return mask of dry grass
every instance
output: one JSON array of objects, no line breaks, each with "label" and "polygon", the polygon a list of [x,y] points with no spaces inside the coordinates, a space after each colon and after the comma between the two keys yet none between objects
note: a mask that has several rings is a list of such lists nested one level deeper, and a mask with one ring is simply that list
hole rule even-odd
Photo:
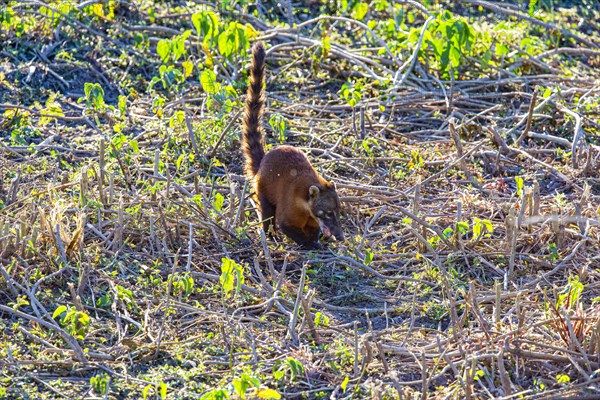
[{"label": "dry grass", "polygon": [[[344,208],[343,221],[347,240],[318,253],[298,251],[290,242],[275,243],[262,237],[255,208],[241,173],[238,113],[241,97],[228,115],[207,109],[207,96],[192,77],[181,95],[165,94],[164,119],[152,113],[154,97],[144,87],[160,65],[153,49],[142,55],[131,44],[134,32],[145,31],[152,45],[185,23],[158,6],[161,17],[144,28],[133,19],[143,10],[121,5],[120,39],[102,22],[65,20],[62,34],[69,39],[63,47],[74,46],[76,33],[104,39],[105,53],[88,44],[85,57],[59,61],[40,43],[61,45],[49,35],[39,43],[7,33],[8,49],[0,53],[0,67],[6,82],[0,89],[1,130],[0,155],[0,343],[0,387],[8,398],[140,398],[142,392],[157,397],[165,384],[168,398],[196,398],[248,374],[287,398],[565,398],[597,398],[600,366],[599,271],[600,258],[599,35],[578,32],[564,47],[499,68],[493,76],[443,80],[419,61],[405,66],[400,84],[384,88],[367,84],[358,107],[349,107],[336,93],[349,75],[382,75],[401,66],[386,58],[359,51],[377,45],[376,41],[340,42],[329,57],[318,58],[317,33],[279,27],[240,11],[235,14],[243,22],[252,23],[269,45],[266,122],[270,144],[278,141],[267,121],[274,112],[289,122],[285,141],[306,151],[316,167],[337,184]],[[128,94],[126,118],[118,121],[75,102],[83,93],[83,81],[103,83],[106,102],[116,106],[118,94]],[[225,257],[243,266],[245,280],[238,293],[227,296],[219,281]],[[17,110],[42,137],[15,137],[16,117],[9,110]],[[45,101],[54,90],[64,113],[63,117],[33,104]],[[61,304],[81,319],[69,325],[52,315]],[[38,3],[15,8],[24,16],[40,14]],[[124,143],[115,140],[115,123],[123,123]],[[169,123],[175,110],[186,114],[183,123]],[[195,47],[191,56],[196,64],[207,60]],[[516,64],[528,65],[527,73],[513,73]],[[54,114],[55,120],[44,125],[43,114]],[[596,48],[576,46],[584,40]]]}]

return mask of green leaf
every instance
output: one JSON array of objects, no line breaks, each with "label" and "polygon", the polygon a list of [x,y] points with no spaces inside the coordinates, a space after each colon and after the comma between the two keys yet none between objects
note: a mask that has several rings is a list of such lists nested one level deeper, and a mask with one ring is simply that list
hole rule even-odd
[{"label": "green leaf", "polygon": [[242,376],[233,380],[234,389],[241,399],[245,399],[245,395],[249,386],[253,386],[257,388],[260,386],[260,381],[256,378],[250,376],[246,374],[242,374]]},{"label": "green leaf", "polygon": [[469,228],[469,226],[467,222],[462,221],[458,223],[457,226],[459,233],[464,234],[468,232]]},{"label": "green leaf", "polygon": [[552,94],[552,90],[550,88],[546,88],[543,93],[542,96],[545,99],[551,96]]},{"label": "green leaf", "polygon": [[473,238],[474,240],[480,237],[483,233],[483,232],[484,227],[487,233],[492,233],[493,231],[493,226],[490,220],[482,220],[478,218],[474,217],[476,218],[473,218],[473,232],[474,236]]},{"label": "green leaf", "polygon": [[528,13],[530,17],[533,17],[536,7],[537,3],[537,0],[529,0],[529,2]]},{"label": "green leaf", "polygon": [[118,108],[120,112],[122,117],[124,117],[126,113],[127,105],[127,97],[123,95],[119,95],[118,98]]},{"label": "green leaf", "polygon": [[349,381],[349,378],[350,377],[346,376],[340,386],[342,390],[342,392],[345,392]]},{"label": "green leaf", "polygon": [[189,30],[185,30],[182,34],[175,37],[171,40],[171,49],[173,56],[174,60],[176,61],[187,52],[185,46],[185,42],[192,32]]},{"label": "green leaf", "polygon": [[218,49],[220,54],[226,58],[230,58],[230,56],[234,53],[235,49],[235,33],[229,30],[228,30],[221,33],[218,38]]},{"label": "green leaf", "polygon": [[554,261],[560,258],[560,255],[558,251],[557,247],[555,243],[550,243],[548,246],[548,247],[550,254],[550,259]]},{"label": "green leaf", "polygon": [[352,17],[356,19],[357,20],[362,21],[366,15],[369,9],[369,5],[367,3],[359,2],[354,5],[352,9]]},{"label": "green leaf", "polygon": [[182,64],[184,77],[186,78],[188,77],[192,74],[193,70],[193,63],[189,61],[184,61]]},{"label": "green leaf", "polygon": [[365,253],[364,259],[363,263],[365,264],[363,265],[369,266],[373,260],[374,255],[373,254],[368,248]]},{"label": "green leaf", "polygon": [[570,277],[568,279],[568,283],[565,288],[559,296],[557,304],[557,308],[563,306],[568,310],[573,309],[580,303],[581,299],[581,295],[584,289],[583,284],[579,280],[578,276]]},{"label": "green leaf", "polygon": [[84,92],[87,105],[92,106],[94,109],[99,110],[103,108],[105,104],[104,101],[104,93],[103,89],[100,84],[96,83],[92,83],[86,82],[84,86]]},{"label": "green leaf", "polygon": [[[42,111],[45,113],[58,116],[65,116],[60,103],[56,102],[57,94],[51,94],[48,98],[45,104],[45,109]],[[46,116],[42,116],[40,119],[40,125],[44,126],[51,122],[54,118]],[[0,83],[1,85],[3,77],[0,74]]]},{"label": "green leaf", "polygon": [[281,399],[281,395],[276,391],[272,389],[266,388],[262,389],[259,389],[256,394],[258,398],[265,399]]},{"label": "green leaf", "polygon": [[225,293],[226,297],[230,297],[229,296],[234,287],[234,281],[238,281],[235,287],[237,294],[241,288],[241,287],[244,282],[243,270],[243,266],[239,265],[235,261],[228,258],[222,258],[221,273],[220,279],[220,283]]},{"label": "green leaf", "polygon": [[193,277],[190,276],[184,279],[184,287],[186,295],[188,295],[192,293],[194,286],[194,281]]},{"label": "green leaf", "polygon": [[277,133],[278,141],[281,143],[285,142],[286,139],[287,121],[282,115],[278,114],[273,114],[269,120],[269,124],[273,130]]},{"label": "green leaf", "polygon": [[218,15],[211,11],[201,11],[192,15],[192,22],[199,36],[203,38],[203,42],[207,44],[212,44],[214,40],[218,35],[220,25]]},{"label": "green leaf", "polygon": [[324,36],[322,40],[323,56],[324,58],[328,57],[329,54],[331,49],[331,40],[330,36]]},{"label": "green leaf", "polygon": [[506,55],[509,53],[509,49],[508,46],[502,43],[498,43],[495,47],[495,53],[497,56],[501,56]]},{"label": "green leaf", "polygon": [[242,400],[245,399],[245,396],[248,386],[246,382],[241,380],[242,379],[234,379],[233,381],[233,385],[234,389],[239,396]]},{"label": "green leaf", "polygon": [[234,264],[234,261],[227,258],[223,258],[222,261],[220,281],[219,281],[226,295],[228,295],[233,289],[234,280],[232,264]]},{"label": "green leaf", "polygon": [[481,233],[482,227],[481,221],[479,218],[475,217],[474,219],[473,217],[473,231],[474,237],[475,239],[479,237]]},{"label": "green leaf", "polygon": [[273,376],[276,381],[278,381],[282,379],[285,375],[285,371],[283,370],[276,370],[274,371],[273,372]]},{"label": "green leaf", "polygon": [[291,373],[291,380],[293,381],[299,376],[304,373],[304,369],[302,363],[294,358],[292,357],[288,357],[286,361],[286,362],[290,369]]},{"label": "green leaf", "polygon": [[440,57],[441,70],[443,71],[447,71],[448,70],[448,66],[450,59],[450,53],[451,47],[450,45],[446,45]]},{"label": "green leaf", "polygon": [[517,195],[520,196],[521,196],[523,189],[524,185],[524,181],[522,177],[516,176],[515,179],[516,184],[517,188]]},{"label": "green leaf", "polygon": [[259,36],[259,32],[251,25],[252,24],[246,23],[243,30],[244,30],[245,38],[247,40],[251,38],[255,38],[255,37]]},{"label": "green leaf", "polygon": [[459,66],[460,64],[461,53],[457,47],[452,46],[449,54],[450,58],[451,65],[455,68]]},{"label": "green leaf", "polygon": [[149,391],[154,388],[152,384],[148,384],[142,391],[142,398],[145,400],[148,398]]},{"label": "green leaf", "polygon": [[184,111],[180,110],[178,110],[174,112],[169,121],[169,127],[175,129],[173,128],[184,126],[185,119],[185,115]]},{"label": "green leaf", "polygon": [[175,162],[176,168],[178,169],[180,168],[182,163],[185,158],[185,155],[181,153]]},{"label": "green leaf", "polygon": [[485,66],[488,66],[492,58],[492,55],[489,49],[485,51],[481,58],[481,60]]},{"label": "green leaf", "polygon": [[213,202],[213,206],[214,206],[216,210],[220,212],[224,203],[224,197],[221,193],[217,192],[214,197]]},{"label": "green leaf", "polygon": [[215,390],[214,390],[204,394],[200,399],[201,400],[223,400],[231,398],[229,394],[226,390],[222,389],[217,389]]},{"label": "green leaf", "polygon": [[52,319],[54,319],[67,311],[67,307],[63,305],[57,307],[52,316]]},{"label": "green leaf", "polygon": [[220,91],[221,86],[216,80],[216,75],[212,70],[206,69],[201,74],[200,78],[200,82],[204,91],[211,95],[215,94]]},{"label": "green leaf", "polygon": [[184,74],[178,69],[172,65],[166,66],[164,65],[159,68],[159,73],[161,77],[161,81],[165,89],[172,86],[176,87],[180,84],[184,82],[185,80]]},{"label": "green leaf", "polygon": [[488,233],[493,233],[493,226],[491,222],[492,221],[485,219],[487,220],[483,220],[482,222]]},{"label": "green leaf", "polygon": [[328,317],[320,312],[317,312],[315,315],[315,325],[318,326],[329,326],[329,321],[330,321],[329,317]]},{"label": "green leaf", "polygon": [[161,59],[163,63],[167,62],[171,53],[171,45],[170,41],[166,39],[161,39],[157,44],[157,53]]},{"label": "green leaf", "polygon": [[447,227],[443,232],[442,236],[443,236],[444,239],[448,239],[453,233],[454,231],[451,227]]},{"label": "green leaf", "polygon": [[231,22],[225,31],[221,32],[218,37],[218,50],[224,57],[229,59],[234,54],[239,54],[244,55],[249,44],[245,26],[237,22]]},{"label": "green leaf", "polygon": [[133,153],[135,154],[139,153],[139,148],[138,141],[134,139],[133,139],[129,141],[129,144],[132,149]]}]

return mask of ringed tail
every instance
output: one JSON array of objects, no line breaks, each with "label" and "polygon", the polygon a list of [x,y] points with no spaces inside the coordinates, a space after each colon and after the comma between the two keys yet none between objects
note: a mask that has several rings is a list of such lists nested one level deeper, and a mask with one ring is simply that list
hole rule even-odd
[{"label": "ringed tail", "polygon": [[264,110],[265,100],[265,93],[263,88],[265,77],[265,60],[266,54],[264,44],[260,41],[255,43],[252,49],[252,60],[249,75],[249,85],[247,91],[243,121],[242,138],[242,144],[245,161],[245,173],[250,180],[257,174],[262,160],[265,154],[263,133],[261,125],[261,118]]}]

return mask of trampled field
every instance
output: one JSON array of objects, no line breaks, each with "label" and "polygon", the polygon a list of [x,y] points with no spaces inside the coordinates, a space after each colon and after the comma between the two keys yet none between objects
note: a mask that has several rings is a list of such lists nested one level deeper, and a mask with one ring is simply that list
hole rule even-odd
[{"label": "trampled field", "polygon": [[[600,6],[597,1],[373,0],[246,1],[72,0],[8,0],[0,8],[0,399],[164,399],[291,398],[472,399],[591,399],[600,397],[600,37]],[[345,238],[318,251],[303,251],[287,238],[265,238],[251,189],[244,176],[240,137],[251,45],[261,39],[267,47],[267,107],[263,120],[268,148],[287,143],[305,151],[318,171],[336,184],[342,203]]]}]

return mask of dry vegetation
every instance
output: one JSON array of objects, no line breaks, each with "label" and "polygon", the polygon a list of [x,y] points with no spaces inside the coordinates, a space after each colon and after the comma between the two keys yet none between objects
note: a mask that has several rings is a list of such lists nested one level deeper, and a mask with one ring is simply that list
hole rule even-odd
[{"label": "dry vegetation", "polygon": [[[600,144],[600,10],[596,2],[458,2],[379,0],[367,5],[358,1],[230,1],[221,3],[147,0],[71,2],[8,1],[0,6],[0,349],[0,398],[257,398],[568,398],[589,399],[600,397]],[[270,145],[287,142],[305,150],[319,170],[336,183],[342,199],[346,240],[319,252],[301,252],[285,239],[278,243],[264,239],[251,195],[243,177],[239,136],[249,45],[260,37],[268,44],[268,109],[264,120]]]}]

